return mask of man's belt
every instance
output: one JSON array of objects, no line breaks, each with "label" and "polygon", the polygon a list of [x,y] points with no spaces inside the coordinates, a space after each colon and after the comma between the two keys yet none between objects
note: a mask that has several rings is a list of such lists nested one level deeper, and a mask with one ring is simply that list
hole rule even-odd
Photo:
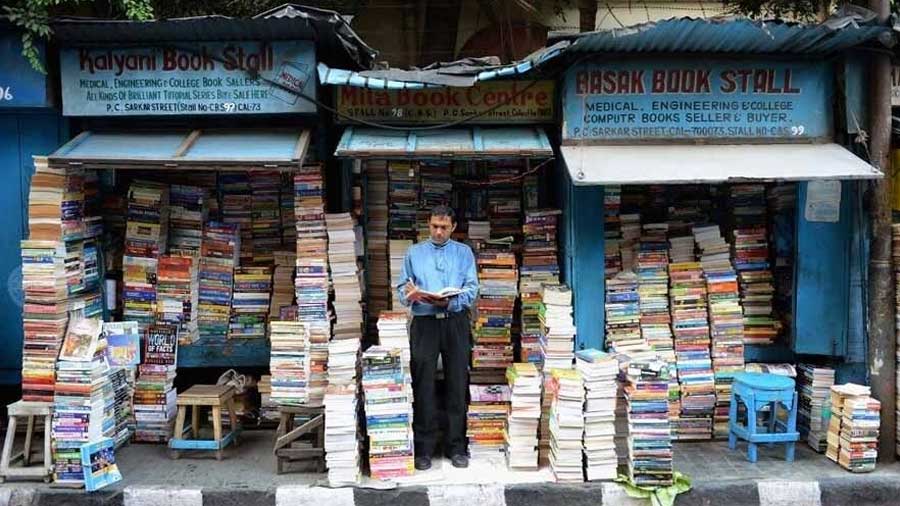
[{"label": "man's belt", "polygon": [[465,311],[449,312],[446,311],[437,313],[425,315],[414,315],[415,318],[424,318],[435,319],[439,320],[451,318],[464,315],[466,313]]}]

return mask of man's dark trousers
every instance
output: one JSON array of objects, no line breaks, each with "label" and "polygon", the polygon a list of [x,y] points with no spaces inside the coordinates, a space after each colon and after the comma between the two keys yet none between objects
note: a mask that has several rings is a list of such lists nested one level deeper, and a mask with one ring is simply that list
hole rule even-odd
[{"label": "man's dark trousers", "polygon": [[446,389],[446,408],[448,419],[447,431],[444,435],[444,451],[448,456],[467,455],[466,432],[468,375],[468,365],[470,354],[470,325],[467,311],[453,313],[445,313],[443,318],[432,316],[415,316],[411,324],[411,368],[414,392],[414,436],[416,457],[432,457],[436,443],[435,411],[437,402],[435,388],[435,377],[438,355],[441,355]]}]

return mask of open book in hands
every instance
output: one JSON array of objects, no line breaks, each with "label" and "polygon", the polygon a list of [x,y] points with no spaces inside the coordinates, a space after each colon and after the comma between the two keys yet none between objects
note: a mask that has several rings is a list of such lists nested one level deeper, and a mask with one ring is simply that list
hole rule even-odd
[{"label": "open book in hands", "polygon": [[423,295],[426,299],[435,299],[437,300],[450,298],[459,295],[463,291],[458,288],[448,287],[436,292],[428,292],[430,291],[419,290],[419,293]]}]

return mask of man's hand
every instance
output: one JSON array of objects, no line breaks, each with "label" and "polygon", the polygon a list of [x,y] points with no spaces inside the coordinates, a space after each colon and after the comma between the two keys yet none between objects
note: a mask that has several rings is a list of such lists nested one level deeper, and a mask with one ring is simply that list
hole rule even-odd
[{"label": "man's hand", "polygon": [[418,287],[410,280],[406,283],[405,287],[406,297],[408,301],[413,302],[422,302],[425,297],[423,293],[419,291]]}]

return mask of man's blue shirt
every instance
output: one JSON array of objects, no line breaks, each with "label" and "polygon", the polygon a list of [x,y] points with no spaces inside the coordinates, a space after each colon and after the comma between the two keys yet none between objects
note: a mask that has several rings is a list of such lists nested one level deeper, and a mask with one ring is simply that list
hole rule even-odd
[{"label": "man's blue shirt", "polygon": [[429,240],[411,246],[406,253],[400,278],[396,287],[401,302],[405,307],[411,304],[406,298],[405,285],[409,279],[423,291],[437,292],[445,288],[451,287],[463,290],[461,294],[451,298],[447,308],[440,308],[430,304],[419,302],[412,303],[412,315],[430,315],[446,311],[457,312],[471,307],[478,293],[478,283],[475,259],[471,248],[466,245],[450,239],[442,245],[437,245]]}]

